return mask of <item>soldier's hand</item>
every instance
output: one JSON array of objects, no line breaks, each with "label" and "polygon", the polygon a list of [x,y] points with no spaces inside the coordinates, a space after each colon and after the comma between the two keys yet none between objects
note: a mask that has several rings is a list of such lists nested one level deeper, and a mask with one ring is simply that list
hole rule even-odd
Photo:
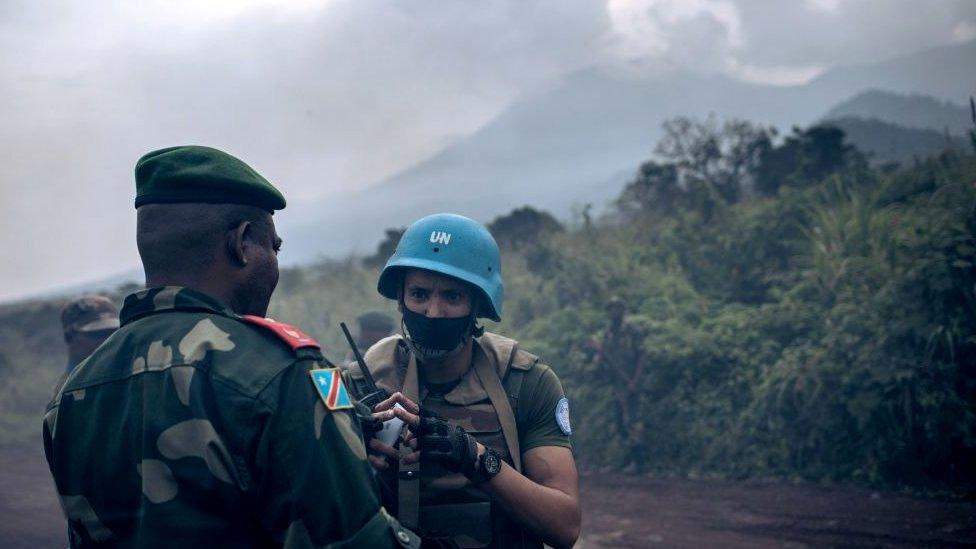
[{"label": "soldier's hand", "polygon": [[[418,448],[424,457],[440,462],[448,469],[470,475],[474,473],[477,464],[478,444],[474,437],[466,433],[463,428],[432,412],[421,410],[419,406],[401,393],[396,393],[376,407],[382,406],[386,409],[373,415],[382,421],[394,417],[398,417],[407,424],[412,435],[408,435],[412,448]],[[404,462],[414,461],[420,457],[412,454]]]},{"label": "soldier's hand", "polygon": [[[397,392],[375,406],[372,413],[372,420],[377,424],[381,425],[385,422],[400,416],[396,412],[406,406],[413,410],[420,409],[415,403],[401,393]],[[368,459],[375,469],[382,471],[388,469],[390,465],[399,459],[399,451],[394,447],[375,438],[368,443],[369,454]],[[404,456],[404,463],[416,462],[420,458],[416,451]],[[416,442],[410,447],[416,450]]]},{"label": "soldier's hand", "polygon": [[419,414],[419,406],[400,392],[396,392],[386,399],[375,406],[373,410],[373,416],[380,421],[386,421],[394,417],[398,417],[407,423],[412,423],[396,413],[396,404],[400,404],[401,407],[412,415]]},{"label": "soldier's hand", "polygon": [[378,471],[383,471],[390,467],[390,463],[398,459],[398,451],[391,446],[382,442],[374,438],[369,440],[368,447],[369,453],[367,457],[371,465]]},{"label": "soldier's hand", "polygon": [[406,436],[402,439],[401,443],[407,446],[413,450],[411,453],[406,454],[403,458],[403,464],[409,464],[416,463],[420,458],[420,453],[418,449],[419,444],[416,435],[408,429],[406,432]]},{"label": "soldier's hand", "polygon": [[415,433],[418,446],[426,458],[439,462],[450,470],[458,472],[470,477],[475,473],[478,453],[478,442],[461,427],[433,412],[421,409],[416,425],[411,425],[410,430]]}]

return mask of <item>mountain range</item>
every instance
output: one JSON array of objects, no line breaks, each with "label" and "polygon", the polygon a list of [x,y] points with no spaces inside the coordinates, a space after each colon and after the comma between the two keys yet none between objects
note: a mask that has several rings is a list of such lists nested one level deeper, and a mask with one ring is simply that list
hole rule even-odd
[{"label": "mountain range", "polygon": [[905,95],[879,90],[868,90],[842,102],[831,109],[824,115],[824,119],[840,119],[854,117],[865,119],[872,119],[907,128],[933,131],[962,137],[973,125],[969,109],[948,101],[940,101],[926,95],[917,94]]},{"label": "mountain range", "polygon": [[[569,221],[587,204],[598,210],[616,197],[642,161],[650,159],[664,120],[677,116],[737,118],[777,127],[782,132],[820,122],[841,126],[855,145],[869,153],[873,163],[908,162],[950,146],[968,146],[963,135],[971,126],[966,105],[970,94],[976,94],[976,41],[933,49],[877,63],[831,69],[804,85],[783,87],[747,83],[723,76],[704,76],[687,73],[636,74],[605,67],[593,67],[566,75],[541,91],[519,99],[478,130],[453,142],[432,156],[361,191],[292,206],[277,224],[287,243],[281,260],[288,266],[317,260],[372,253],[388,228],[403,227],[423,215],[443,211],[457,212],[485,222],[527,204]],[[28,299],[103,290],[140,279],[140,271],[136,269],[97,281],[21,298]]]},{"label": "mountain range", "polygon": [[[322,256],[338,256],[373,251],[385,228],[403,226],[428,213],[451,210],[484,221],[524,204],[546,210],[565,220],[584,203],[600,208],[616,195],[642,161],[650,158],[664,120],[676,116],[739,118],[787,130],[794,125],[805,126],[827,117],[877,118],[908,128],[943,129],[942,123],[956,131],[967,123],[955,121],[971,93],[976,92],[976,41],[933,49],[877,63],[831,69],[804,85],[785,87],[747,83],[727,77],[676,73],[641,75],[597,66],[566,75],[546,89],[516,101],[487,124],[430,157],[355,194],[331,197],[292,211],[287,227],[288,262],[303,262]],[[893,105],[912,106],[900,113]]]}]

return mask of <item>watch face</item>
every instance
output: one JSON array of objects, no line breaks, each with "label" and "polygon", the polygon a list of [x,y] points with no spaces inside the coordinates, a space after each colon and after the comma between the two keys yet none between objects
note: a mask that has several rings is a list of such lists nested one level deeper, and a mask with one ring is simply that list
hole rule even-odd
[{"label": "watch face", "polygon": [[493,452],[487,452],[484,456],[484,468],[487,473],[491,475],[497,474],[500,470],[501,466],[501,462],[497,454]]}]

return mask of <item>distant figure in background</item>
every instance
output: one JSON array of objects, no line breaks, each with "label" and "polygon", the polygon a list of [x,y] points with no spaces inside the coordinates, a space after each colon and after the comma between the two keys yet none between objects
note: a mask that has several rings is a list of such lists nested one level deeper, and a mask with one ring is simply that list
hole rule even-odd
[{"label": "distant figure in background", "polygon": [[87,357],[113,333],[120,327],[118,307],[109,299],[99,295],[85,295],[68,301],[61,310],[61,321],[68,352],[68,359],[65,372],[70,373],[72,369]]},{"label": "distant figure in background", "polygon": [[[640,471],[646,460],[647,451],[644,441],[646,426],[638,410],[640,400],[643,395],[642,382],[648,372],[649,359],[642,346],[647,335],[642,326],[625,318],[626,304],[620,297],[614,296],[606,303],[607,325],[600,335],[591,339],[589,345],[594,354],[597,375],[605,382],[612,383],[617,415],[616,425],[618,434],[627,447],[628,455],[625,470],[632,472]],[[609,371],[610,378],[603,377],[603,373]]]},{"label": "distant figure in background", "polygon": [[[374,344],[384,338],[388,337],[394,331],[394,321],[390,316],[384,313],[375,311],[371,311],[360,315],[357,320],[359,327],[357,339],[357,346],[363,353]],[[355,360],[352,356],[348,360]]]}]

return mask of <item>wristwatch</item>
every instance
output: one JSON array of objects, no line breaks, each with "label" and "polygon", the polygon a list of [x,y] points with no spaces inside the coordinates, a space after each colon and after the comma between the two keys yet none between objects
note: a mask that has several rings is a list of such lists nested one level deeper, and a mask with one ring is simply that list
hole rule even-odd
[{"label": "wristwatch", "polygon": [[480,457],[474,473],[471,479],[474,483],[478,484],[490,481],[495,476],[501,471],[502,465],[502,458],[496,451],[487,447]]}]

